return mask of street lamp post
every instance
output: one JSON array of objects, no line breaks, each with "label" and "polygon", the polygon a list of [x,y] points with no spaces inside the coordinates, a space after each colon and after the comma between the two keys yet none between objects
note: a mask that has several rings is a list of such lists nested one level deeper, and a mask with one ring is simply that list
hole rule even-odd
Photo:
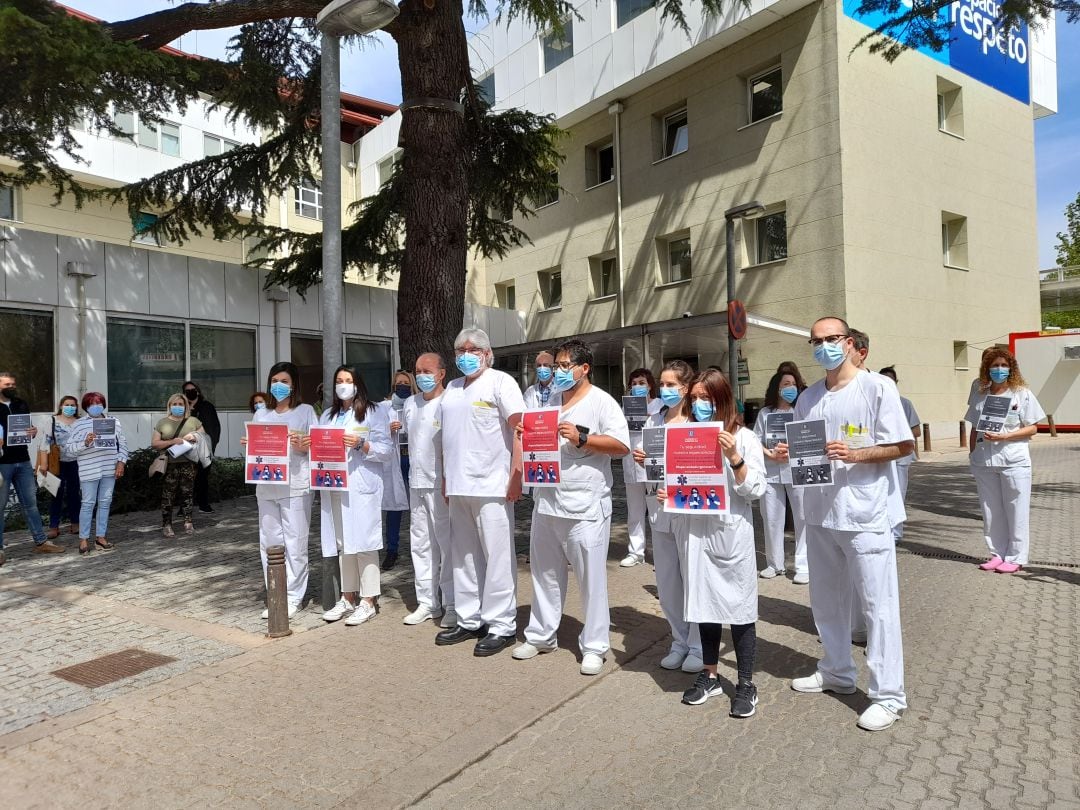
[{"label": "street lamp post", "polygon": [[763,213],[765,209],[760,202],[752,201],[732,208],[725,211],[726,229],[726,252],[728,315],[728,367],[729,381],[734,397],[739,398],[738,375],[738,356],[737,341],[732,332],[730,321],[730,303],[736,299],[736,285],[734,249],[734,220],[753,218]]}]

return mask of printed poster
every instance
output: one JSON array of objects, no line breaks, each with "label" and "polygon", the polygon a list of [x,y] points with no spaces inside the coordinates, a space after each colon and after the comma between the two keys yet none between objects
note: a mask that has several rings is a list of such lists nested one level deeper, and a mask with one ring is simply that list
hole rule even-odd
[{"label": "printed poster", "polygon": [[522,435],[522,452],[525,484],[531,487],[554,487],[558,485],[561,477],[561,463],[560,440],[558,429],[560,418],[560,407],[555,407],[524,410],[523,417],[524,431]]},{"label": "printed poster", "polygon": [[344,490],[348,487],[347,450],[344,444],[345,428],[322,426],[313,426],[310,431],[310,445],[309,449],[310,467],[310,488],[317,490]]},{"label": "printed poster", "polygon": [[723,422],[684,423],[666,426],[665,455],[666,513],[704,513],[723,515],[730,512],[726,489],[727,481],[723,452],[718,437],[723,428]]},{"label": "printed poster", "polygon": [[792,485],[797,487],[826,486],[833,484],[832,464],[827,455],[827,430],[825,420],[817,420],[791,421],[786,426],[786,433],[790,467],[792,478]]},{"label": "printed poster", "polygon": [[659,485],[664,482],[664,463],[666,428],[662,427],[647,427],[643,429],[642,449],[645,455],[644,466],[647,484]]},{"label": "printed poster", "polygon": [[245,426],[247,441],[245,452],[245,483],[264,484],[268,483],[283,484],[289,483],[289,440],[290,432],[287,424],[246,422]]},{"label": "printed poster", "polygon": [[986,433],[1000,433],[1004,427],[1011,407],[1012,397],[1008,396],[986,395],[980,417],[976,426],[976,430],[979,434]]},{"label": "printed poster", "polygon": [[646,421],[648,417],[648,402],[646,397],[642,396],[622,396],[622,407],[624,415],[627,421],[630,432],[639,432],[643,430]]},{"label": "printed poster", "polygon": [[773,450],[779,443],[787,442],[786,431],[786,425],[794,419],[794,413],[791,409],[786,411],[769,413],[766,417],[765,428],[765,441],[764,445],[766,449]]},{"label": "printed poster", "polygon": [[396,436],[399,450],[401,456],[408,456],[408,435],[405,423],[403,408],[393,408],[393,421],[397,421],[401,426],[397,432]]},{"label": "printed poster", "polygon": [[6,444],[11,447],[31,445],[32,440],[30,433],[32,425],[32,418],[30,414],[9,414],[8,419],[8,434],[6,438]]},{"label": "printed poster", "polygon": [[104,449],[117,449],[116,427],[116,422],[115,418],[107,417],[102,418],[94,418],[92,421],[92,432],[95,436],[94,447]]}]

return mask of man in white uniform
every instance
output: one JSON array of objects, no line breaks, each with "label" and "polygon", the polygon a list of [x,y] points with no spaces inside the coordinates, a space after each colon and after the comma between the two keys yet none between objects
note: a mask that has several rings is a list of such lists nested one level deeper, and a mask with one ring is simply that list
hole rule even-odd
[{"label": "man in white uniform", "polygon": [[[915,452],[902,457],[895,462],[897,479],[897,494],[902,507],[906,502],[906,495],[908,487],[910,468],[917,456],[917,441],[921,435],[921,420],[911,401],[901,395],[901,402],[907,423],[911,428],[913,436],[916,440]],[[906,517],[906,507],[904,518],[893,524],[893,533],[894,539],[897,543],[902,539]],[[880,370],[880,374],[892,380],[894,384],[899,384],[894,366],[888,366]]]},{"label": "man in white uniform", "polygon": [[402,418],[410,449],[409,485],[410,489],[410,549],[415,575],[415,589],[418,607],[403,620],[406,625],[415,625],[443,614],[442,627],[455,628],[457,624],[453,593],[453,576],[451,564],[449,508],[443,493],[441,417],[441,399],[446,371],[444,359],[438,353],[426,353],[417,358],[415,365],[416,382],[421,392],[407,399],[402,410]]},{"label": "man in white uniform", "polygon": [[881,376],[860,370],[856,363],[857,352],[846,321],[829,316],[816,321],[810,333],[815,359],[826,371],[826,377],[805,390],[795,404],[795,420],[824,419],[829,439],[826,448],[834,467],[832,485],[804,488],[802,500],[807,537],[811,604],[825,653],[814,674],[792,680],[792,688],[801,692],[832,691],[848,695],[855,691],[855,664],[850,650],[852,585],[865,606],[869,626],[867,664],[870,671],[869,696],[874,703],[859,717],[858,726],[875,732],[892,726],[906,707],[903,674],[903,658],[895,550],[889,512],[889,490],[896,485],[893,461],[913,451],[914,439],[907,424],[896,387]]},{"label": "man in white uniform", "polygon": [[567,564],[573,568],[581,593],[584,615],[579,644],[582,655],[581,674],[598,675],[610,646],[606,564],[610,533],[612,472],[610,459],[628,454],[630,441],[627,423],[620,406],[610,395],[590,383],[589,374],[593,357],[590,348],[580,340],[568,340],[556,348],[555,392],[549,404],[561,406],[559,426],[561,469],[557,488],[535,488],[530,540],[530,561],[534,595],[529,626],[525,629],[525,642],[515,649],[512,656],[520,661],[556,649],[556,634],[561,621],[567,586]]},{"label": "man in white uniform", "polygon": [[522,470],[519,443],[513,434],[525,407],[519,387],[509,375],[494,369],[489,337],[481,329],[463,329],[455,340],[456,365],[464,377],[451,381],[442,396],[441,413],[445,493],[449,500],[452,559],[457,626],[436,635],[437,645],[448,645],[479,638],[473,652],[478,656],[493,655],[516,641],[516,566],[514,548],[513,502],[520,498]]},{"label": "man in white uniform", "polygon": [[524,393],[525,408],[534,409],[548,406],[550,398],[554,390],[552,382],[554,357],[550,352],[542,351],[535,358],[536,383],[528,387]]}]

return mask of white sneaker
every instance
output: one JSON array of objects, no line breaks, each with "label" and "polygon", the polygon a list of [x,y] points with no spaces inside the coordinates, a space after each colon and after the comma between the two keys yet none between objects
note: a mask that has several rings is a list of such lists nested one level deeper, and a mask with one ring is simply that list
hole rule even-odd
[{"label": "white sneaker", "polygon": [[781,575],[784,573],[784,569],[777,569],[770,565],[759,572],[759,577],[765,579],[771,579]]},{"label": "white sneaker", "polygon": [[816,671],[813,675],[794,679],[791,682],[791,688],[796,691],[806,693],[819,693],[828,691],[840,694],[853,694],[857,691],[855,685],[847,686],[826,682],[820,672]]},{"label": "white sneaker", "polygon": [[809,583],[809,576],[808,572],[796,572],[792,580],[794,584],[804,585]]},{"label": "white sneaker", "polygon": [[581,675],[596,675],[600,673],[604,664],[604,658],[597,654],[589,653],[583,656],[582,662],[580,668]]},{"label": "white sneaker", "polygon": [[519,660],[527,660],[535,657],[538,655],[548,653],[555,650],[556,646],[546,647],[542,647],[525,642],[515,648],[512,652],[512,658]]},{"label": "white sneaker", "polygon": [[620,567],[628,568],[636,566],[643,562],[643,558],[633,554],[628,554],[620,563]]},{"label": "white sneaker", "polygon": [[874,703],[861,714],[857,722],[858,727],[868,731],[879,731],[887,729],[900,719],[900,712],[895,711],[880,703]]},{"label": "white sneaker", "polygon": [[334,622],[353,612],[356,608],[346,599],[342,596],[334,607],[326,611],[322,616],[323,620],[330,622]]},{"label": "white sneaker", "polygon": [[670,651],[660,662],[660,666],[665,669],[670,670],[677,670],[682,666],[684,661],[687,657],[687,654],[675,651]]},{"label": "white sneaker", "polygon": [[445,611],[439,626],[445,629],[451,629],[458,626],[458,617],[453,607],[447,607]]},{"label": "white sneaker", "polygon": [[374,617],[376,613],[374,606],[362,600],[356,607],[352,614],[344,623],[348,626],[355,626],[363,623]]},{"label": "white sneaker", "polygon": [[290,620],[294,618],[299,609],[300,605],[293,603],[289,603],[288,607],[288,611],[287,615]]},{"label": "white sneaker", "polygon": [[686,657],[681,666],[681,671],[688,673],[696,673],[700,672],[705,668],[702,659],[690,652]]},{"label": "white sneaker", "polygon": [[405,625],[417,625],[433,618],[433,613],[427,606],[421,605],[402,620]]}]

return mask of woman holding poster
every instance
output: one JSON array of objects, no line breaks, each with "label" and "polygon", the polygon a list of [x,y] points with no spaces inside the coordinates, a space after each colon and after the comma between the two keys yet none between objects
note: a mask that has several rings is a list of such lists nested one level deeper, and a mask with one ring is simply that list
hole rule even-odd
[{"label": "woman holding poster", "polygon": [[[724,428],[734,424],[737,408],[730,386],[722,373],[709,369],[693,379],[689,393],[690,424],[719,422],[715,447],[710,449],[715,471],[723,470],[725,485],[699,487],[699,497],[718,504],[688,511],[679,510],[670,518],[681,556],[685,563],[685,620],[699,624],[704,666],[692,687],[684,692],[682,702],[694,706],[723,691],[717,673],[722,624],[730,624],[738,671],[738,681],[729,714],[735,718],[754,715],[758,693],[752,681],[756,642],[756,623],[758,607],[757,578],[751,501],[760,497],[766,489],[764,458],[761,445],[754,433],[743,427],[731,433]],[[677,426],[668,429],[667,460],[677,458],[679,448],[670,446],[677,435],[672,430],[687,434],[686,443],[695,439],[688,430]],[[700,459],[695,447],[687,447],[687,455]],[[666,488],[657,493],[662,502],[666,500]],[[666,469],[669,487],[674,470]]]},{"label": "woman holding poster", "polygon": [[[81,512],[79,522],[79,553],[83,554],[91,551],[90,538],[91,528],[95,531],[94,546],[107,551],[115,546],[106,538],[112,498],[117,480],[123,476],[129,455],[126,437],[119,421],[106,415],[107,401],[102,393],[88,391],[81,400],[82,409],[86,415],[73,424],[68,435],[67,450],[77,459],[81,491]],[[94,520],[96,507],[96,525]]]},{"label": "woman holding poster", "polygon": [[349,615],[344,624],[351,626],[359,625],[376,615],[376,601],[381,592],[378,553],[382,546],[382,526],[383,466],[395,457],[388,419],[384,411],[371,401],[364,380],[346,365],[336,369],[333,404],[320,418],[320,427],[341,429],[346,462],[344,488],[337,490],[338,476],[334,476],[320,495],[322,552],[324,559],[337,557],[340,565],[342,596],[335,606],[323,614],[323,619],[331,623]]},{"label": "woman holding poster", "polygon": [[[622,458],[627,512],[628,553],[620,563],[621,568],[633,567],[644,562],[646,542],[647,503],[645,470],[635,460],[632,453]],[[622,399],[624,414],[628,421],[632,451],[641,449],[643,425],[649,416],[659,410],[662,404],[658,398],[658,388],[652,372],[644,367],[630,371],[625,394]]]}]

